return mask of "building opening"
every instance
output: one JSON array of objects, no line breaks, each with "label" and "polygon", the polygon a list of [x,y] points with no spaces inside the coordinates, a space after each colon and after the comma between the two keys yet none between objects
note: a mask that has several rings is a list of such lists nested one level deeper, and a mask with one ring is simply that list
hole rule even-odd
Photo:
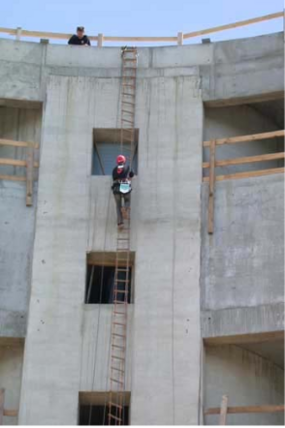
[{"label": "building opening", "polygon": [[[112,304],[114,297],[115,273],[115,263],[116,253],[90,253],[87,258],[87,269],[86,280],[85,301],[86,304]],[[117,276],[119,281],[117,283],[117,289],[122,291],[126,289],[127,285],[128,293],[128,303],[133,303],[133,262],[134,256],[131,252],[128,270],[125,264],[120,264]],[[118,293],[117,300],[124,301],[125,297],[125,293]]]},{"label": "building opening", "polygon": [[[80,392],[79,395],[79,425],[109,425],[108,417],[109,409],[108,405],[109,399],[109,392]],[[129,425],[129,416],[130,396],[130,392],[123,392],[117,397],[123,405],[122,418],[122,425]],[[111,425],[116,425],[119,423],[112,419]]]},{"label": "building opening", "polygon": [[120,137],[121,139],[121,132],[120,128],[100,128],[98,129],[94,129],[93,134],[93,146],[92,169],[92,175],[111,175],[115,164],[116,157],[120,154],[124,155],[126,157],[128,166],[132,161],[132,168],[137,176],[138,170],[138,129],[134,129],[133,148],[133,155],[131,152],[131,146],[130,141],[123,141],[123,150],[121,150]]}]

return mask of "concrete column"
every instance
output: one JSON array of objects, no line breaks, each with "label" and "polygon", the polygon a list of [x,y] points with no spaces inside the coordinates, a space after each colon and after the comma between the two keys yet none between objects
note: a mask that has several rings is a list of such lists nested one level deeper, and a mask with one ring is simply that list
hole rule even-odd
[{"label": "concrete column", "polygon": [[131,425],[198,425],[199,405],[200,355],[200,302],[199,287],[200,265],[200,200],[201,178],[201,152],[203,114],[202,101],[197,87],[198,76],[184,78],[156,78],[144,83],[138,92],[138,122],[140,122],[140,149],[138,199],[137,240],[134,318],[134,340],[131,403]]}]

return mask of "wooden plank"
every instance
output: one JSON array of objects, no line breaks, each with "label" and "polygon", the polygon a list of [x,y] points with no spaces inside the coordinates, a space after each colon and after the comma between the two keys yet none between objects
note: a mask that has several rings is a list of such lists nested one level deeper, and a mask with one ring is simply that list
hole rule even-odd
[{"label": "wooden plank", "polygon": [[33,167],[34,163],[34,150],[32,147],[28,147],[27,150],[27,167],[26,174],[27,172],[26,191],[26,206],[32,206],[33,204],[33,179],[34,171]]},{"label": "wooden plank", "polygon": [[26,181],[26,177],[20,176],[16,176],[4,175],[0,175],[0,180],[18,181],[24,182]]},{"label": "wooden plank", "polygon": [[214,139],[211,143],[210,152],[210,166],[209,187],[209,191],[208,212],[208,232],[209,234],[213,234],[214,226],[214,197],[215,175],[215,141]]},{"label": "wooden plank", "polygon": [[[230,414],[239,414],[258,413],[271,413],[284,412],[285,408],[285,406],[283,405],[262,405],[258,406],[245,406],[227,407],[227,413]],[[216,415],[220,414],[221,410],[220,406],[215,408],[209,408],[203,413],[206,415]]]},{"label": "wooden plank", "polygon": [[[285,133],[285,131],[283,130],[280,130],[276,131],[270,132],[241,136],[233,137],[218,139],[216,141],[216,145],[231,144],[246,142],[259,140],[275,138],[280,137],[284,137]],[[203,143],[203,147],[210,147],[211,143],[211,141],[206,141]]]},{"label": "wooden plank", "polygon": [[[285,152],[281,152],[279,153],[268,154],[262,155],[252,156],[233,159],[231,159],[216,161],[215,164],[216,167],[224,166],[241,164],[254,163],[264,161],[274,160],[281,159],[285,158]],[[210,167],[210,163],[205,162],[204,164],[203,162],[203,169],[206,169]]]},{"label": "wooden plank", "polygon": [[18,415],[18,411],[16,410],[8,409],[4,409],[4,416],[9,417],[17,417]]},{"label": "wooden plank", "polygon": [[[283,166],[282,168],[277,168],[262,170],[253,171],[236,173],[232,174],[224,175],[219,175],[215,177],[216,182],[217,181],[222,181],[232,179],[239,179],[246,178],[263,176],[275,174],[280,173],[284,173],[285,170]],[[209,177],[204,177],[202,182],[209,182]]]},{"label": "wooden plank", "polygon": [[184,34],[184,38],[186,39],[208,34],[214,33],[226,30],[240,27],[258,23],[261,22],[279,18],[283,17],[283,12],[279,12],[271,14],[265,15],[258,17],[240,21],[233,23],[214,27],[203,30],[188,33]]},{"label": "wooden plank", "polygon": [[177,37],[145,37],[125,36],[117,37],[115,36],[105,36],[104,39],[105,41],[120,42],[129,42],[127,41],[134,42],[132,41],[139,42],[177,42]]},{"label": "wooden plank", "polygon": [[[0,165],[20,166],[26,167],[27,166],[27,162],[25,160],[21,160],[5,158],[0,158]],[[34,166],[35,168],[39,168],[39,164],[38,162],[34,162]]]},{"label": "wooden plank", "polygon": [[36,149],[40,148],[38,143],[30,142],[17,141],[5,139],[0,139],[0,145],[18,147],[32,147]]},{"label": "wooden plank", "polygon": [[0,425],[3,425],[4,407],[4,401],[5,391],[4,389],[0,389]]},{"label": "wooden plank", "polygon": [[219,425],[226,425],[227,412],[228,404],[228,398],[225,394],[222,398],[220,412]]}]

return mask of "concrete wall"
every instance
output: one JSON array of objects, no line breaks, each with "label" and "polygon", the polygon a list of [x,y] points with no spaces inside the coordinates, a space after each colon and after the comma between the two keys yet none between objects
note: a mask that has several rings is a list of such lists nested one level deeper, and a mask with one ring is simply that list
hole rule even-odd
[{"label": "concrete wall", "polygon": [[205,102],[215,105],[221,105],[231,103],[239,103],[250,98],[262,99],[268,97],[268,94],[279,94],[283,92],[284,88],[283,70],[284,64],[284,33],[274,34],[244,39],[226,41],[213,44],[213,60],[210,65],[201,67],[201,72],[203,79],[203,98]]},{"label": "concrete wall", "polygon": [[[219,407],[223,395],[228,395],[229,401],[229,406],[258,405],[266,404],[279,405],[284,403],[284,371],[269,361],[260,357],[237,346],[222,346],[220,347],[206,347],[205,354],[204,390],[205,397],[204,408]],[[240,414],[236,415],[230,414],[227,418],[227,425],[284,425],[284,414],[282,413],[260,414]],[[218,416],[211,416],[205,418],[205,425],[218,425]]]},{"label": "concrete wall", "polygon": [[212,337],[224,335],[254,333],[280,330],[284,330],[284,287],[284,245],[284,224],[283,220],[284,194],[284,178],[282,173],[270,176],[238,180],[232,180],[216,183],[214,225],[214,233],[211,237],[207,232],[207,215],[208,187],[204,183],[202,195],[203,206],[202,213],[203,222],[202,235],[202,270],[201,279],[203,319],[203,337]]},{"label": "concrete wall", "polygon": [[[213,139],[224,138],[272,131],[280,129],[274,122],[255,109],[250,105],[231,106],[220,108],[205,108],[204,137],[205,141]],[[251,156],[269,153],[275,153],[283,150],[283,147],[280,151],[280,143],[283,139],[271,139],[237,144],[217,146],[216,155],[216,160],[236,158],[246,156]],[[263,169],[279,167],[280,161],[269,161],[249,164],[226,166],[215,169],[217,175],[229,174],[237,172],[258,170]],[[203,148],[203,157],[204,161],[209,161],[209,149]],[[204,169],[204,175],[209,176],[209,169]]]},{"label": "concrete wall", "polygon": [[[4,405],[5,409],[17,410],[19,409],[20,393],[21,377],[22,373],[23,355],[23,344],[19,343],[15,344],[14,343],[0,338],[0,388],[5,388],[5,400]],[[4,417],[3,425],[17,425],[18,419],[17,417]]]},{"label": "concrete wall", "polygon": [[0,267],[0,337],[24,337],[26,332],[27,313],[29,297],[34,236],[36,203],[31,207],[26,207],[26,187],[25,183],[19,183],[0,180]]},{"label": "concrete wall", "polygon": [[[137,126],[140,130],[139,167],[140,173],[137,184],[139,207],[133,214],[137,227],[134,244],[137,259],[135,301],[133,363],[135,367],[132,378],[132,424],[155,423],[196,424],[198,416],[200,349],[199,289],[201,146],[203,112],[198,75],[184,77],[164,77],[138,80],[137,103]],[[82,332],[86,252],[90,242],[93,248],[110,251],[116,232],[104,246],[101,238],[91,238],[88,229],[91,209],[89,198],[96,185],[110,186],[104,177],[90,177],[93,127],[117,127],[119,122],[118,111],[120,80],[111,78],[107,79],[51,77],[47,91],[39,188],[36,235],[34,253],[32,287],[25,355],[20,415],[20,423],[77,423],[78,392],[81,387],[80,369],[82,362]],[[99,206],[94,222],[104,228],[106,221],[103,214],[109,195],[107,191],[104,204]],[[157,384],[163,393],[157,394]],[[157,266],[169,267],[160,271]],[[111,221],[115,224],[115,210]],[[93,388],[102,388],[101,382]],[[142,410],[148,406],[148,413]]]},{"label": "concrete wall", "polygon": [[[82,345],[81,368],[80,391],[109,391],[110,386],[109,379],[111,332],[112,305],[84,305],[84,311],[82,328],[83,340]],[[133,327],[133,306],[129,304],[128,311],[128,330],[127,334],[128,342],[128,346],[126,354],[127,358],[127,362],[126,387],[126,391],[131,391],[132,353],[134,328]]]},{"label": "concrete wall", "polygon": [[[202,78],[203,100],[209,103],[227,103],[252,97],[259,98],[267,98],[275,94],[280,94],[284,90],[283,73],[284,57],[283,48],[283,33],[277,33],[258,37],[228,41],[211,44],[186,45],[181,47],[174,46],[170,47],[140,48],[140,68],[145,68],[149,77],[160,76],[165,73],[169,76],[176,72],[182,75],[190,74],[189,67],[199,67]],[[113,77],[119,73],[119,49],[115,48],[99,49],[95,47],[84,51],[82,49],[70,46],[48,45],[26,42],[21,42],[1,39],[0,44],[0,98],[15,99],[26,99],[36,101],[44,101],[46,93],[45,88],[48,75],[52,74],[65,75],[104,76]],[[107,67],[109,70],[101,70]]]},{"label": "concrete wall", "polygon": [[[9,337],[24,337],[26,330],[26,323],[30,285],[31,266],[34,235],[36,202],[37,182],[34,186],[34,203],[32,207],[26,207],[26,184],[22,182],[15,182],[4,180],[0,180],[0,263],[0,336]],[[41,109],[5,106],[0,106],[0,138],[24,141],[40,142],[41,132]],[[26,159],[26,148],[6,146],[0,146],[0,158]],[[26,176],[26,168],[0,165],[0,174]],[[39,151],[35,151],[35,160],[39,161]],[[35,170],[35,180],[38,174]]]}]

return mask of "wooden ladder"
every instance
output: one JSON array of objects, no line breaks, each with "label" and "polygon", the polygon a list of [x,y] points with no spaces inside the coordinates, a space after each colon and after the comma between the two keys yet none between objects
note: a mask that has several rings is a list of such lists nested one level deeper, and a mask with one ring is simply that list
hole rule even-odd
[{"label": "wooden ladder", "polygon": [[[126,364],[127,344],[127,327],[128,303],[130,284],[130,209],[125,214],[123,228],[118,228],[115,272],[113,299],[113,306],[111,332],[110,369],[110,374],[109,382],[110,387],[108,409],[108,425],[122,425],[125,423],[124,418],[124,408]],[[129,144],[131,153],[130,164],[132,164],[134,153],[135,127],[135,109],[136,87],[137,59],[137,48],[122,48],[122,90],[121,113],[121,153],[123,153],[123,144]]]}]

